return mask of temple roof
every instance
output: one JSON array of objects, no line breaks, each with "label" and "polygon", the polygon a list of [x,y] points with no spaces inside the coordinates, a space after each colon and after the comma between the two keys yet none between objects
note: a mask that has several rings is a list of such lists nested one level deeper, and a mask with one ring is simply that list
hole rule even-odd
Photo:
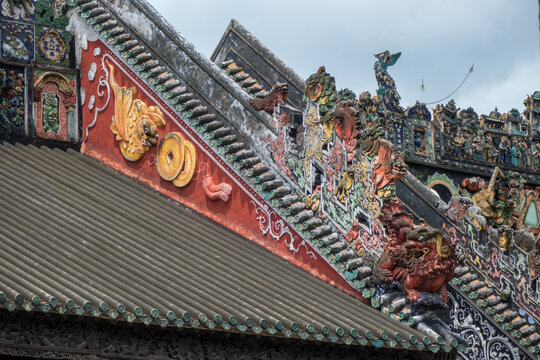
[{"label": "temple roof", "polygon": [[[428,189],[409,173],[394,187],[376,178],[375,165],[389,162],[385,155],[395,155],[393,144],[366,130],[360,156],[352,157],[358,146],[358,124],[345,119],[345,114],[356,118],[353,93],[336,91],[334,79],[322,68],[307,81],[309,90],[304,93],[305,82],[237,22],[232,21],[210,62],[143,0],[134,0],[120,5],[103,1],[75,0],[70,24],[78,37],[81,76],[83,141],[81,151],[155,188],[161,195],[75,152],[0,144],[5,182],[5,229],[0,230],[7,260],[4,279],[0,281],[0,305],[8,309],[38,310],[94,316],[168,326],[214,329],[354,344],[423,349],[463,352],[466,341],[448,328],[446,312],[436,313],[429,306],[447,302],[446,285],[438,287],[440,298],[429,296],[416,306],[396,284],[379,285],[376,261],[390,234],[379,218],[384,200],[400,200],[412,227],[413,219],[441,229],[463,253],[467,237],[477,234],[449,221]],[[107,103],[93,111],[96,97],[103,98],[94,73],[101,59],[100,73],[115,87],[113,68],[122,86],[135,86],[141,98],[134,101],[159,107],[167,116],[157,137],[184,134],[202,157],[195,173],[207,172],[213,162],[221,186],[237,186],[228,208],[207,193],[200,175],[193,178],[192,186],[168,192],[164,175],[155,173],[156,155],[151,152],[138,163],[110,147],[115,131],[105,120],[120,114]],[[450,288],[450,297],[466,295],[502,326],[526,352],[540,354],[536,322],[502,293],[462,253]],[[406,111],[417,130],[403,143],[427,149],[434,136],[419,125],[432,124],[429,111],[422,103]],[[378,82],[390,83],[383,100],[397,114],[403,114],[394,82],[385,69],[399,58],[399,53],[378,73]],[[369,119],[367,105],[379,101],[366,92],[357,99],[366,109],[363,118],[375,121],[382,112]],[[451,116],[465,123],[479,118],[472,108],[456,112]],[[467,308],[450,301],[449,315]],[[316,143],[321,153],[309,154],[307,143]],[[245,204],[254,199],[262,207],[250,211]],[[302,245],[315,261],[296,254]],[[335,120],[336,129],[323,128],[329,119]],[[192,209],[188,210],[166,198],[164,194]],[[276,226],[281,233],[272,233],[272,215]],[[282,86],[288,86],[288,92],[273,93]],[[266,221],[259,211],[270,208]],[[334,118],[322,116],[335,110]],[[449,253],[435,249],[442,258]],[[352,160],[357,169],[346,167]],[[300,112],[308,98],[306,112]],[[416,138],[425,134],[425,143]],[[289,244],[281,235],[290,235]]]},{"label": "temple roof", "polygon": [[167,326],[184,326],[307,338],[325,341],[392,346],[415,347],[421,349],[435,340],[386,316],[289,263],[250,241],[189,210],[160,194],[76,151],[5,143],[0,144],[0,172],[2,199],[1,251],[0,304],[5,308],[95,316]]}]

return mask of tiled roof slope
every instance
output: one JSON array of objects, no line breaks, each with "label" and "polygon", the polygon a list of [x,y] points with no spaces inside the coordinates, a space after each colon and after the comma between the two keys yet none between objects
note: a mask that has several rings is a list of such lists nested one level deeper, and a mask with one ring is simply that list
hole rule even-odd
[{"label": "tiled roof slope", "polygon": [[433,340],[403,324],[399,323],[285,261],[259,246],[227,230],[146,187],[75,151],[0,143],[1,216],[0,237],[0,305],[4,308],[75,314],[158,324],[162,326],[185,326],[307,338],[339,342],[420,349]]}]

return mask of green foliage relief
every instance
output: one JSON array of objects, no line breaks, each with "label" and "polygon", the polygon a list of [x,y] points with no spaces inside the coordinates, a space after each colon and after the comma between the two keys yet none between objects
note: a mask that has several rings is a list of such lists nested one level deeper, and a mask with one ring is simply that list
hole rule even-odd
[{"label": "green foliage relief", "polygon": [[51,132],[56,133],[59,129],[59,100],[57,94],[48,92],[44,92],[43,105],[42,119],[43,129],[45,133]]}]

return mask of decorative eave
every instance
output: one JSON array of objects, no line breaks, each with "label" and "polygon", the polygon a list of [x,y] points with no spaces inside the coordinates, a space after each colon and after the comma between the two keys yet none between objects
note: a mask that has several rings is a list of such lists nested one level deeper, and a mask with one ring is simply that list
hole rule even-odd
[{"label": "decorative eave", "polygon": [[[183,76],[177,76],[177,68],[172,68],[150,49],[139,36],[129,30],[130,26],[122,22],[107,5],[99,5],[97,1],[80,0],[71,3],[75,10],[120,56],[134,71],[141,78],[188,124],[205,141],[207,145],[216,151],[243,180],[247,183],[279,214],[306,240],[310,243],[347,282],[375,307],[388,304],[384,301],[392,298],[375,299],[376,288],[370,285],[371,268],[361,259],[347,250],[347,241],[333,230],[331,226],[322,222],[311,210],[306,210],[304,204],[291,186],[288,186],[272,163],[265,161],[245,138],[246,132],[235,128],[229,124],[224,114],[220,113],[210,102],[199,94],[193,86],[184,80]],[[437,335],[433,337],[425,336],[424,341],[431,351],[450,351],[454,348],[464,347],[449,334]],[[235,95],[241,92],[241,97],[247,97],[246,93],[224,74],[222,70],[210,62],[211,75]],[[392,318],[407,323],[413,312],[395,307]],[[132,1],[130,5],[147,14],[151,9],[149,5],[139,1]],[[253,171],[254,168],[266,170],[262,173]],[[102,15],[106,13],[111,14],[111,19]],[[388,337],[389,345],[395,341]],[[170,26],[162,19],[165,27]],[[260,116],[264,116],[263,112],[258,112]],[[241,122],[237,118],[235,123]]]},{"label": "decorative eave", "polygon": [[185,208],[143,185],[80,153],[29,145],[0,143],[0,177],[3,183],[2,229],[0,229],[2,267],[0,307],[9,310],[36,311],[113,319],[163,327],[183,327],[237,332],[363,345],[437,351],[440,346],[432,344],[433,339],[405,325],[391,320],[357,300],[277,257],[261,247]]}]

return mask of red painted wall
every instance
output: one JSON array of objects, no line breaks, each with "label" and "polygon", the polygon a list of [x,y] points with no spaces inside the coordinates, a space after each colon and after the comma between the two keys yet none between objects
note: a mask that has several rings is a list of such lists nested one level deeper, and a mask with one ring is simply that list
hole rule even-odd
[{"label": "red painted wall", "polygon": [[[201,139],[142,81],[110,51],[100,40],[88,43],[88,49],[82,52],[81,71],[81,86],[86,94],[82,113],[83,123],[83,141],[81,151],[119,171],[144,183],[169,197],[206,216],[248,239],[257,243],[290,262],[304,269],[315,276],[364,301],[360,294],[348,282],[306,243],[307,249],[313,253],[315,258],[307,254],[304,247],[300,247],[298,252],[294,253],[288,249],[289,236],[285,235],[277,241],[268,234],[264,235],[261,230],[253,202],[265,203],[259,195],[254,191]],[[195,144],[197,151],[197,171],[192,180],[186,187],[179,188],[159,176],[154,163],[157,146],[153,146],[138,162],[127,161],[120,152],[119,144],[110,128],[114,111],[114,94],[111,89],[107,90],[107,74],[103,67],[104,60],[114,65],[116,82],[121,86],[138,88],[134,99],[140,99],[149,106],[159,106],[164,113],[166,125],[158,128],[159,139],[170,132],[179,132]],[[232,193],[228,202],[210,200],[204,194],[202,183],[206,167],[215,184],[225,182],[232,186]],[[97,71],[93,81],[89,81],[88,74],[92,63],[96,63]],[[88,129],[88,138],[84,140],[86,127],[92,122],[97,114],[97,120],[94,126]],[[297,244],[302,241],[301,237],[291,228]],[[95,97],[94,107],[90,110],[89,105],[91,96]],[[277,214],[272,218],[276,220],[281,219]],[[106,107],[108,93],[111,97]]]}]

